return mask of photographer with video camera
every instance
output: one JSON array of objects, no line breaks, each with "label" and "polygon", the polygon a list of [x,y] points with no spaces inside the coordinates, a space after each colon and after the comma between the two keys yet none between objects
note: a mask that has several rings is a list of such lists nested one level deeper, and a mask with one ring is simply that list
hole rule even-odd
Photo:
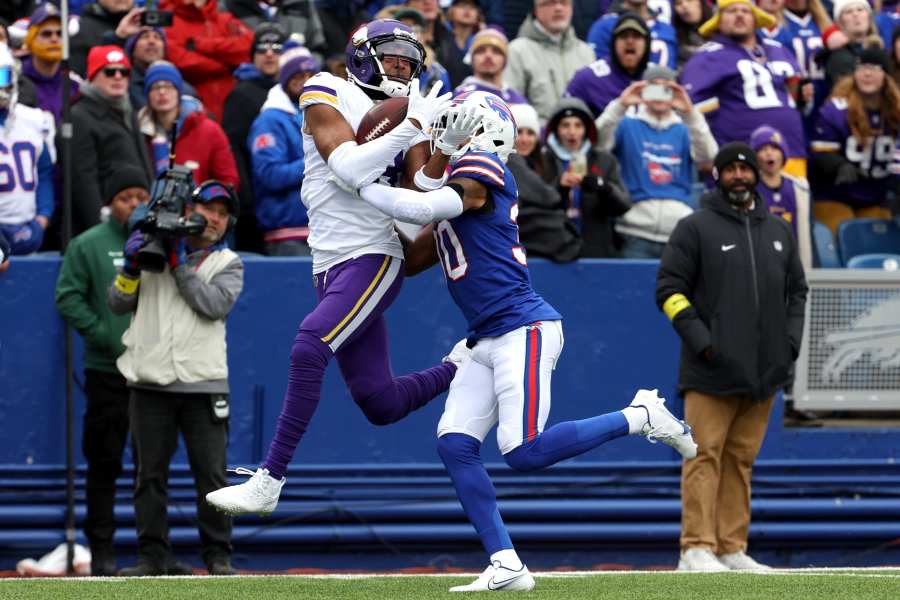
[{"label": "photographer with video camera", "polygon": [[116,362],[130,389],[130,422],[138,463],[134,498],[138,540],[138,564],[119,572],[124,576],[192,574],[192,568],[175,560],[169,540],[167,517],[169,463],[177,447],[179,430],[183,436],[197,491],[197,519],[204,563],[211,575],[227,575],[235,572],[230,563],[232,520],[203,501],[206,494],[226,485],[225,471],[228,436],[229,396],[225,320],[243,287],[243,264],[239,257],[225,246],[223,238],[236,221],[238,204],[233,190],[213,179],[192,190],[190,170],[173,166],[156,184],[146,217],[137,223],[124,248],[125,264],[108,291],[108,304],[115,314],[134,313],[122,340],[126,350]]}]

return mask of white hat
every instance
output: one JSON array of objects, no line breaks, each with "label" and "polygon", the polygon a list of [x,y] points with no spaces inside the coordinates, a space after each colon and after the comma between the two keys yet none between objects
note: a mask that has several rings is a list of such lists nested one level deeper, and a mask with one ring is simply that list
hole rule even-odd
[{"label": "white hat", "polygon": [[539,118],[535,109],[530,104],[510,104],[509,107],[512,113],[518,128],[527,128],[533,130],[536,134],[540,135],[541,130]]},{"label": "white hat", "polygon": [[841,13],[849,7],[859,5],[864,6],[871,14],[872,8],[866,0],[835,0],[833,7],[833,19],[836,23],[839,20]]}]

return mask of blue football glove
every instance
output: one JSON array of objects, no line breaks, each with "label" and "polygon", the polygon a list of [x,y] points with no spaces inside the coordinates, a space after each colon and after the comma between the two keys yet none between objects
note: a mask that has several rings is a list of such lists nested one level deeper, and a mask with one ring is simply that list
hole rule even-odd
[{"label": "blue football glove", "polygon": [[144,233],[138,230],[134,230],[127,239],[124,249],[124,261],[123,272],[130,277],[135,278],[139,277],[140,273],[140,268],[137,261],[137,253],[146,246],[148,242],[145,237]]}]

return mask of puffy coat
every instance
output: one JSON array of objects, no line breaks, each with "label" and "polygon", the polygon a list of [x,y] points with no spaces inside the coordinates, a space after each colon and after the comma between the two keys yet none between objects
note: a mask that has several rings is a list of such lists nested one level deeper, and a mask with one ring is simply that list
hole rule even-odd
[{"label": "puffy coat", "polygon": [[182,0],[161,0],[160,9],[174,11],[173,25],[165,30],[167,38],[167,59],[176,65],[185,79],[194,85],[205,107],[221,122],[224,102],[234,85],[233,71],[249,57],[253,39],[253,32],[237,18],[226,12],[220,12],[215,1],[209,1],[200,9],[191,4],[184,4]]}]

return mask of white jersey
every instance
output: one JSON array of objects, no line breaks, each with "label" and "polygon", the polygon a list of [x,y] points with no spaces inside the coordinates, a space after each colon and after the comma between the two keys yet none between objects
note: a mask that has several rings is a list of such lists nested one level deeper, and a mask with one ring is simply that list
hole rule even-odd
[{"label": "white jersey", "polygon": [[0,128],[0,224],[18,224],[27,223],[36,217],[36,195],[38,184],[38,160],[46,145],[52,159],[55,163],[55,148],[54,141],[55,129],[53,116],[47,111],[16,104],[4,123]]},{"label": "white jersey", "polygon": [[[312,252],[314,273],[320,273],[343,261],[366,254],[383,254],[403,259],[402,247],[394,228],[394,220],[376,208],[345,191],[327,179],[333,174],[319,153],[305,120],[302,133],[305,162],[304,178],[301,190],[301,198],[308,211],[310,234],[308,240]],[[355,132],[363,116],[375,103],[354,84],[322,71],[307,81],[299,101],[301,110],[315,104],[325,104],[338,110]],[[402,153],[394,164],[388,171],[402,167]]]}]

